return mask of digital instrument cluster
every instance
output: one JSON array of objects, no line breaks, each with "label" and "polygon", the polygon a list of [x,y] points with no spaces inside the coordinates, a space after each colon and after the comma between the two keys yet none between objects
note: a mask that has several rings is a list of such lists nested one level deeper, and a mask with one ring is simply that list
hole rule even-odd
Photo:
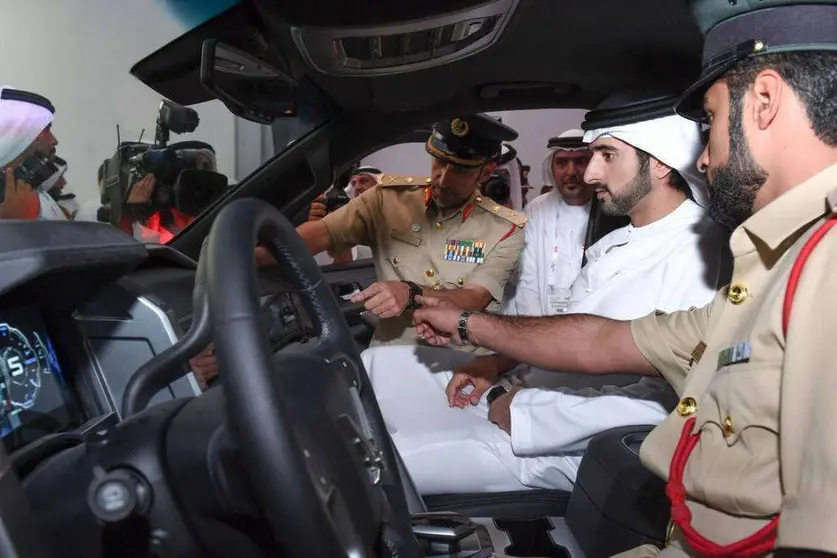
[{"label": "digital instrument cluster", "polygon": [[54,350],[42,319],[36,309],[14,309],[0,312],[0,434],[7,449],[12,450],[45,434],[62,430],[71,424],[76,413]]}]

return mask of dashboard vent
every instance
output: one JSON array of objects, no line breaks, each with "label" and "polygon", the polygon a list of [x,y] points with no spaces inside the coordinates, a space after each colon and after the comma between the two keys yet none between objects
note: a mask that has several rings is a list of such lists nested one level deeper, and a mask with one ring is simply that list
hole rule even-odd
[{"label": "dashboard vent", "polygon": [[408,72],[452,62],[477,53],[494,44],[500,37],[516,8],[518,0],[496,0],[478,7],[424,20],[369,28],[331,28],[297,27],[292,29],[293,38],[302,56],[311,67],[323,73],[335,75],[378,75]]}]

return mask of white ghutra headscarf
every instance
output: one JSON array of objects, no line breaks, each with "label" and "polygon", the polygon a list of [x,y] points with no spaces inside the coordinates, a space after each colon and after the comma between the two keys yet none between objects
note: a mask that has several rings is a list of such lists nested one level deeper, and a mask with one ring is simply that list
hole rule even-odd
[{"label": "white ghutra headscarf", "polygon": [[20,91],[10,86],[1,86],[0,91],[0,167],[4,167],[19,157],[53,121],[54,113],[44,106],[22,100],[4,98],[3,91]]},{"label": "white ghutra headscarf", "polygon": [[704,175],[697,170],[696,162],[703,149],[700,126],[695,122],[677,115],[672,115],[635,123],[615,126],[608,128],[588,130],[584,135],[584,143],[591,143],[603,136],[611,136],[647,153],[666,165],[677,170],[689,185],[695,202],[702,207],[708,206],[708,188]]},{"label": "white ghutra headscarf", "polygon": [[571,129],[564,132],[555,138],[551,139],[548,144],[548,150],[543,162],[542,171],[543,186],[556,186],[552,169],[553,158],[556,152],[563,151],[569,152],[576,151],[587,151],[588,147],[583,143],[584,132],[579,129]]}]

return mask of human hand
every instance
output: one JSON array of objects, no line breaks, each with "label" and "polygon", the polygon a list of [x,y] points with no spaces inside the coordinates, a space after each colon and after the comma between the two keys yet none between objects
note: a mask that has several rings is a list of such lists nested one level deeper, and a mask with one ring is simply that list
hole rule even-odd
[{"label": "human hand", "polygon": [[511,436],[511,404],[516,393],[522,389],[519,385],[493,401],[489,408],[488,416],[488,420],[497,425],[502,430]]},{"label": "human hand", "polygon": [[202,388],[206,388],[211,380],[215,379],[219,374],[219,369],[217,359],[215,353],[214,346],[211,344],[199,354],[189,360],[189,364],[197,379]]},{"label": "human hand", "polygon": [[419,296],[415,299],[424,306],[415,311],[413,317],[413,323],[416,328],[417,333],[431,345],[446,345],[450,343],[462,345],[463,341],[458,333],[459,319],[464,310],[451,302],[432,297]]},{"label": "human hand", "polygon": [[320,220],[328,214],[327,208],[324,202],[325,200],[325,196],[321,195],[313,201],[310,208],[309,213],[308,221],[316,221]]},{"label": "human hand", "polygon": [[40,202],[37,192],[24,180],[18,178],[14,175],[15,169],[12,167],[7,167],[4,172],[5,176],[5,196],[0,204],[0,219],[36,219],[40,210]]},{"label": "human hand", "polygon": [[375,315],[381,318],[391,318],[402,314],[406,307],[409,301],[409,287],[406,283],[399,281],[385,281],[374,283],[361,292],[354,295],[350,300],[353,303],[365,302],[364,307]]},{"label": "human hand", "polygon": [[257,267],[261,267],[273,265],[277,264],[277,261],[269,251],[268,249],[262,246],[256,246],[254,256],[255,263]]},{"label": "human hand", "polygon": [[156,178],[152,173],[148,173],[131,187],[128,199],[126,203],[131,204],[145,204],[150,202],[156,183]]},{"label": "human hand", "polygon": [[[501,373],[496,364],[496,355],[488,355],[479,357],[454,369],[453,375],[446,388],[447,401],[451,407],[465,408],[468,404],[477,405],[486,391],[495,383]],[[463,392],[467,387],[472,387],[472,391],[468,393]]]}]

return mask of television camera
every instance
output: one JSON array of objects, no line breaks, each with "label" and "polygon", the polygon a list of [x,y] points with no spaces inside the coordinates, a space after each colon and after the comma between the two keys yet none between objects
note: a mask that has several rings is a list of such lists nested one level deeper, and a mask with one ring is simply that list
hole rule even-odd
[{"label": "television camera", "polygon": [[[188,216],[197,216],[224,193],[228,185],[227,177],[217,172],[214,149],[207,143],[196,141],[186,141],[169,144],[170,133],[180,134],[194,132],[199,123],[199,116],[194,109],[181,106],[167,100],[162,100],[158,114],[154,143],[150,144],[139,141],[119,141],[115,155],[103,162],[101,169],[100,189],[102,206],[99,211],[98,219],[119,227],[124,217],[128,217],[132,220],[143,221],[153,213],[175,209]],[[148,203],[130,203],[132,189],[141,179],[150,174],[155,177],[155,186]]]},{"label": "television camera", "polygon": [[490,198],[498,204],[503,205],[510,203],[511,192],[510,187],[510,178],[509,171],[505,169],[497,169],[490,175],[482,187],[483,195]]}]

